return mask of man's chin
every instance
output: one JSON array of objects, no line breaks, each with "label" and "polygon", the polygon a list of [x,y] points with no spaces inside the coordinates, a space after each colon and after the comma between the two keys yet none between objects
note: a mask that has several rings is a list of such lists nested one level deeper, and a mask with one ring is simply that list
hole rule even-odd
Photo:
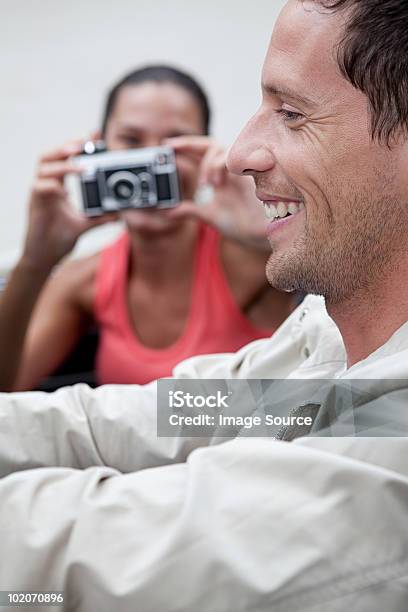
[{"label": "man's chin", "polygon": [[296,265],[296,261],[291,260],[283,255],[279,255],[273,252],[268,261],[266,267],[266,277],[271,286],[281,291],[290,292],[302,290],[300,286],[302,277],[302,272],[299,265]]},{"label": "man's chin", "polygon": [[290,293],[294,292],[298,290],[298,288],[295,283],[291,282],[288,278],[283,278],[279,276],[273,275],[269,275],[267,272],[267,279],[270,285],[275,289],[284,292]]}]

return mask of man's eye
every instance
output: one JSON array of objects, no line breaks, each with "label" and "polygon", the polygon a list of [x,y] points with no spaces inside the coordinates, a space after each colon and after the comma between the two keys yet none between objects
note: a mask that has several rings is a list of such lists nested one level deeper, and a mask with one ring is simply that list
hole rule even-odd
[{"label": "man's eye", "polygon": [[301,114],[296,112],[281,108],[276,111],[279,115],[281,115],[286,123],[295,123],[303,120],[305,116]]}]

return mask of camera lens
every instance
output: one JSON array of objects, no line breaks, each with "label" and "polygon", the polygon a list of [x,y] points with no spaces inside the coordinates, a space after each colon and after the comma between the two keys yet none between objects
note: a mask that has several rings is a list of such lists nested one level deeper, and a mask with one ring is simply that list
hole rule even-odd
[{"label": "camera lens", "polygon": [[118,200],[128,200],[133,196],[134,192],[134,185],[129,181],[125,180],[121,180],[116,183],[113,189],[115,196]]},{"label": "camera lens", "polygon": [[141,187],[139,179],[134,173],[127,171],[119,171],[111,174],[107,180],[107,185],[110,195],[118,202],[119,206],[125,207],[131,204],[133,206],[140,198]]}]

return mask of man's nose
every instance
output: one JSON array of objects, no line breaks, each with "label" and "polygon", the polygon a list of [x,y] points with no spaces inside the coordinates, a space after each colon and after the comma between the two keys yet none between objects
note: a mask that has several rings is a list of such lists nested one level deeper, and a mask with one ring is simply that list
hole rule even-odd
[{"label": "man's nose", "polygon": [[269,171],[275,166],[275,157],[265,141],[265,130],[262,130],[256,115],[248,123],[242,131],[228,153],[227,163],[227,167],[230,172],[239,175],[251,174]]}]

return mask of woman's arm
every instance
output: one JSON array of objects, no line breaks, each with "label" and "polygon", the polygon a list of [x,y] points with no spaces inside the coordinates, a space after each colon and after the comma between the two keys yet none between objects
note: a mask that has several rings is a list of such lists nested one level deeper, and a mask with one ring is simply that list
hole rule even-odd
[{"label": "woman's arm", "polygon": [[[95,268],[97,263],[97,256],[91,258],[72,262],[65,265],[47,281],[38,298],[29,320],[26,324],[25,338],[22,338],[23,345],[19,347],[19,356],[18,371],[14,378],[13,390],[28,390],[36,387],[40,381],[54,371],[60,365],[73,349],[80,338],[86,331],[91,322],[92,299]],[[19,296],[19,301],[15,304],[17,313],[25,300]],[[28,281],[26,285],[27,293],[32,291]],[[22,337],[22,330],[17,331]],[[19,327],[15,322],[13,327]],[[13,318],[19,315],[14,313]],[[24,326],[20,321],[20,327]]]},{"label": "woman's arm", "polygon": [[23,253],[19,262],[12,272],[0,302],[0,390],[10,390],[18,388],[29,388],[52,369],[67,352],[80,332],[82,317],[80,309],[70,293],[73,284],[67,283],[67,276],[50,281],[45,295],[36,309],[36,317],[31,326],[32,315],[42,290],[54,267],[67,254],[71,251],[80,235],[92,227],[111,220],[110,216],[91,220],[74,210],[64,188],[64,178],[67,173],[77,173],[81,170],[69,160],[70,156],[80,152],[82,146],[78,143],[71,143],[44,155],[40,160],[29,203],[28,226]]},{"label": "woman's arm", "polygon": [[47,277],[47,272],[37,269],[23,258],[14,269],[11,274],[0,301],[0,390],[12,390],[18,371],[20,358],[23,348],[26,332],[35,303]]}]

